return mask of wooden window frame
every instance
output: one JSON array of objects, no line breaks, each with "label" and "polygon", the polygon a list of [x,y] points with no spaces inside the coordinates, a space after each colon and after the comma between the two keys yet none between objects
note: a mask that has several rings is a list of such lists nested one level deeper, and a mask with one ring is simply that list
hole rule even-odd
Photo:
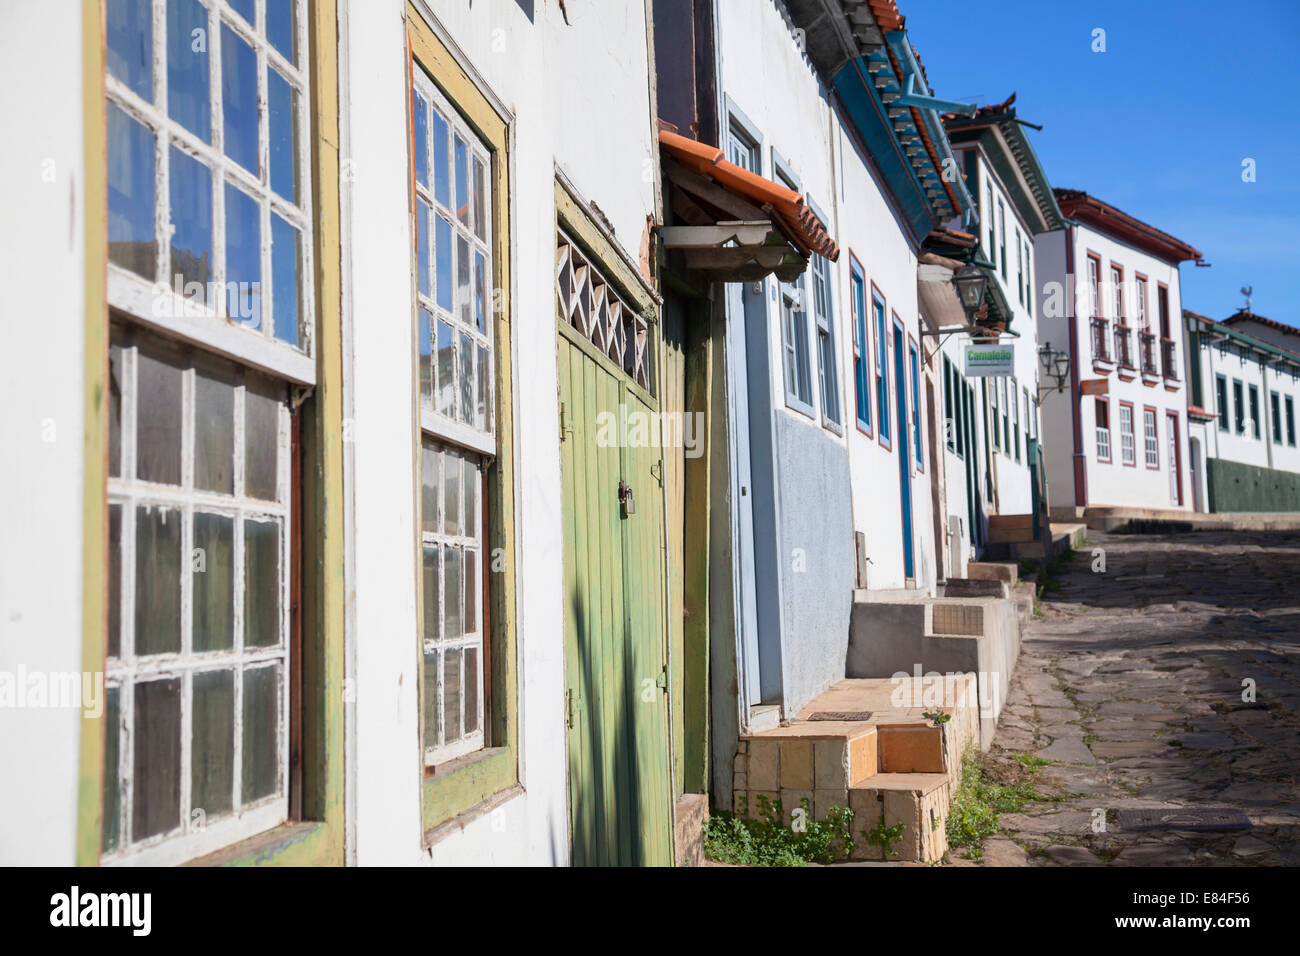
[{"label": "wooden window frame", "polygon": [[[1119,401],[1120,419],[1121,454],[1121,464],[1125,467],[1136,467],[1136,431],[1135,407],[1133,401]],[[1128,410],[1128,428],[1126,433],[1124,426],[1124,410]]]},{"label": "wooden window frame", "polygon": [[875,349],[872,375],[875,387],[877,420],[876,427],[878,444],[888,451],[892,451],[892,427],[889,421],[890,404],[888,392],[889,384],[888,359],[888,328],[889,316],[887,300],[872,280],[871,285],[871,319],[875,334]]},{"label": "wooden window frame", "polygon": [[1281,445],[1283,440],[1282,408],[1281,395],[1277,390],[1270,390],[1270,411],[1272,418],[1271,440],[1274,445]]},{"label": "wooden window frame", "polygon": [[1292,395],[1284,395],[1284,402],[1286,415],[1287,439],[1287,445],[1290,447],[1296,447],[1296,435],[1294,405],[1294,400]]},{"label": "wooden window frame", "polygon": [[1239,436],[1244,436],[1246,432],[1245,385],[1241,379],[1235,378],[1232,381],[1232,395],[1235,413],[1233,423],[1235,427],[1233,433]]},{"label": "wooden window frame", "polygon": [[[1111,430],[1109,414],[1109,399],[1105,396],[1096,396],[1094,402],[1094,438],[1097,450],[1097,462],[1109,464],[1113,462],[1113,446],[1111,438]],[[1096,409],[1105,409],[1106,423],[1104,427],[1096,422]],[[1105,456],[1101,455],[1103,443],[1100,439],[1102,432],[1105,432]]]},{"label": "wooden window frame", "polygon": [[[873,427],[872,365],[870,343],[870,331],[867,313],[870,296],[868,282],[860,262],[850,249],[849,256],[850,270],[850,308],[853,318],[854,373],[855,383],[855,423],[858,431],[870,438],[874,438]],[[864,395],[867,415],[865,421],[858,413],[863,404],[861,400]]]},{"label": "wooden window frame", "polygon": [[1230,396],[1227,377],[1222,373],[1215,373],[1216,401],[1217,406],[1216,413],[1218,430],[1227,433],[1231,433],[1231,419]]},{"label": "wooden window frame", "polygon": [[916,339],[907,332],[908,358],[907,367],[911,379],[910,402],[910,409],[912,416],[912,435],[914,447],[914,462],[918,473],[924,474],[923,429],[921,423],[920,377],[921,373],[920,352]]},{"label": "wooden window frame", "polygon": [[1263,433],[1261,421],[1261,392],[1257,383],[1247,383],[1247,408],[1250,424],[1250,437],[1254,440],[1261,440]]},{"label": "wooden window frame", "polygon": [[[450,821],[496,795],[518,785],[518,729],[515,490],[516,478],[513,422],[512,317],[512,236],[509,212],[514,120],[484,93],[430,14],[409,1],[406,6],[408,69],[405,109],[409,125],[414,70],[421,68],[488,151],[492,226],[492,287],[496,299],[487,317],[494,345],[491,399],[495,406],[495,454],[486,470],[486,489],[480,500],[487,516],[482,540],[486,589],[481,605],[484,616],[484,732],[489,746],[428,768],[418,761],[422,790],[422,824],[426,846],[437,840]],[[412,443],[418,448],[422,433],[418,391],[412,395]],[[415,527],[411,544],[412,561],[420,561],[420,530]],[[423,635],[424,615],[422,589],[417,589],[419,633]],[[418,342],[418,310],[411,309],[412,343]],[[412,488],[420,487],[420,456],[416,454]],[[414,188],[410,189],[408,215],[415,216]],[[419,656],[419,687],[424,688],[423,654]],[[422,705],[419,744],[424,738]],[[413,347],[411,361],[417,363],[419,350]]]},{"label": "wooden window frame", "polygon": [[[1160,440],[1158,425],[1159,410],[1155,406],[1143,405],[1144,442],[1144,462],[1147,470],[1160,471],[1160,451],[1159,444]],[[1150,436],[1147,433],[1148,413],[1152,428]],[[1152,456],[1156,461],[1152,464]]]}]

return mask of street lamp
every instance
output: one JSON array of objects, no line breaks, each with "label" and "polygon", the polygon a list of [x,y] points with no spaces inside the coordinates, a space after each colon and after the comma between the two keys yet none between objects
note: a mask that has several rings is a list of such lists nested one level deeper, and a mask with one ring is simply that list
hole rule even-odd
[{"label": "street lamp", "polygon": [[968,263],[953,276],[952,281],[963,309],[966,314],[968,323],[972,322],[975,315],[982,304],[988,283],[988,274],[978,266]]},{"label": "street lamp", "polygon": [[[1039,350],[1039,359],[1045,374],[1056,380],[1055,384],[1046,388],[1045,391],[1060,391],[1064,389],[1065,381],[1069,375],[1070,363],[1069,357],[1064,351],[1055,349],[1047,341]],[[1040,391],[1045,390],[1040,387]]]}]

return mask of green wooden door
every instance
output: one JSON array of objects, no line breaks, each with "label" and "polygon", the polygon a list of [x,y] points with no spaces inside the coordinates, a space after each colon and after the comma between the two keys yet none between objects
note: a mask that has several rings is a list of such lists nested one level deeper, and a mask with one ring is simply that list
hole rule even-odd
[{"label": "green wooden door", "polygon": [[[572,860],[575,865],[668,865],[673,860],[666,668],[662,463],[659,444],[621,440],[617,423],[656,411],[651,398],[573,329],[560,325],[558,360],[562,437],[566,694]],[[619,496],[620,481],[631,489],[634,512],[625,515]]]}]

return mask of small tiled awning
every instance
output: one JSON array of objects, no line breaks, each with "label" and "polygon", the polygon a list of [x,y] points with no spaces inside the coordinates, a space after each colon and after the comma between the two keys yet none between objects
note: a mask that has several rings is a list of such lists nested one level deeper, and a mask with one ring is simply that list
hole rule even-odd
[{"label": "small tiled awning", "polygon": [[1188,405],[1188,415],[1190,419],[1205,422],[1211,422],[1215,420],[1217,416],[1213,413],[1196,405]]},{"label": "small tiled awning", "polygon": [[785,282],[802,274],[813,252],[833,261],[838,258],[838,247],[819,218],[798,193],[725,160],[721,150],[661,128],[659,141],[665,155],[664,172],[671,188],[673,212],[684,225],[665,227],[663,236],[666,247],[686,250],[689,266],[706,271],[725,281],[749,281],[774,272]]}]

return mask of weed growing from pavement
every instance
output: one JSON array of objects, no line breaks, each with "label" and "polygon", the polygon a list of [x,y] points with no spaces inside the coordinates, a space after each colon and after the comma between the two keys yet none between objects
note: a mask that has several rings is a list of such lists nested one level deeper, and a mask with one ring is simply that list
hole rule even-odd
[{"label": "weed growing from pavement", "polygon": [[960,783],[952,797],[947,822],[947,836],[950,849],[964,848],[968,859],[981,860],[984,840],[1000,831],[1000,814],[1018,812],[1031,802],[1058,802],[1075,798],[1078,794],[1066,793],[1045,796],[1033,783],[1033,779],[1049,761],[1029,753],[1015,753],[1009,761],[995,762],[991,757],[972,750],[963,758]]}]

